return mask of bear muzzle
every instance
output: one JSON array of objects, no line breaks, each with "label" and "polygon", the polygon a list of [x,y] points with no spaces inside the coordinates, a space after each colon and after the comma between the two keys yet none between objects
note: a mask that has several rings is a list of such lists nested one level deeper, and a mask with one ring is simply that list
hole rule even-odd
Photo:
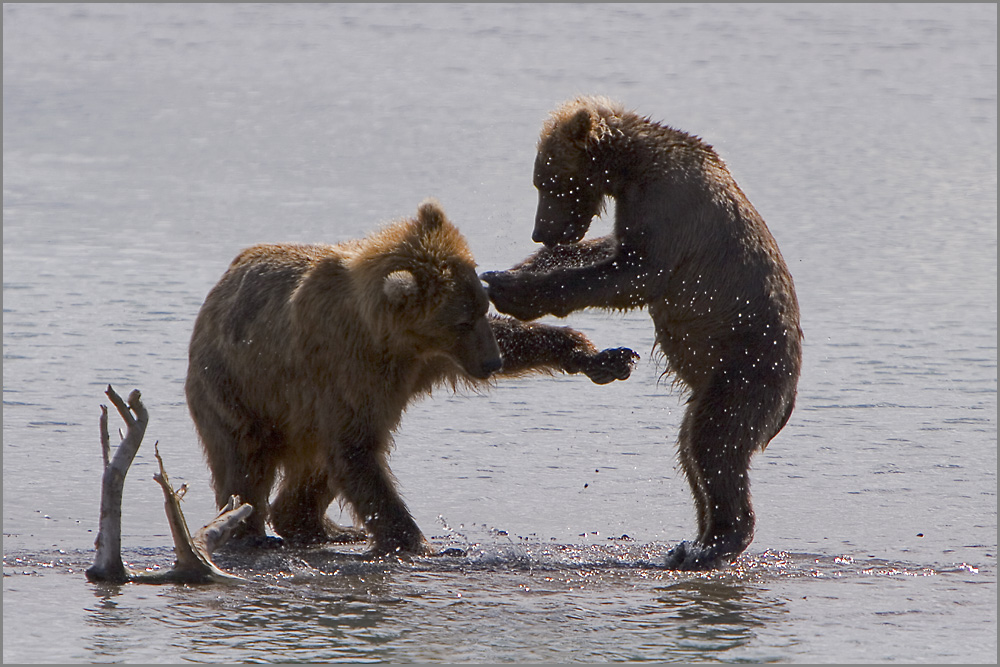
[{"label": "bear muzzle", "polygon": [[581,219],[577,216],[572,214],[558,215],[553,215],[552,207],[544,207],[540,202],[532,235],[532,240],[537,243],[541,243],[550,248],[557,245],[576,243],[583,239],[589,228],[591,217],[587,216]]}]

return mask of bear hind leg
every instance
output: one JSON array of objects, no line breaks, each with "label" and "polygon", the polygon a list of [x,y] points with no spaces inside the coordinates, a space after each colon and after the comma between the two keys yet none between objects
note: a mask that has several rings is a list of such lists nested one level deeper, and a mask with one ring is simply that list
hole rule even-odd
[{"label": "bear hind leg", "polygon": [[255,510],[234,532],[230,542],[247,546],[268,545],[265,525],[268,496],[274,481],[276,468],[269,453],[269,446],[246,433],[241,434],[226,425],[222,417],[211,411],[192,406],[191,410],[206,453],[206,458],[210,469],[218,507],[224,507],[232,495],[239,496],[241,502],[251,504]]},{"label": "bear hind leg", "polygon": [[337,524],[326,515],[327,508],[336,499],[337,491],[323,465],[306,471],[286,471],[284,480],[270,510],[271,523],[276,533],[294,545],[301,546],[322,543],[348,543],[365,541],[367,537],[366,531],[353,527],[345,527]]},{"label": "bear hind leg", "polygon": [[751,396],[761,396],[761,385],[749,381],[741,371],[730,374],[721,371],[706,389],[693,395],[683,420],[679,440],[679,456],[681,465],[690,484],[695,503],[698,523],[697,537],[694,543],[682,542],[667,555],[667,566],[674,569],[697,570],[716,568],[735,558],[752,542],[755,522],[750,492],[749,471],[751,456],[769,442],[775,431],[766,425],[773,420],[767,406],[767,397],[756,405],[748,405]]}]

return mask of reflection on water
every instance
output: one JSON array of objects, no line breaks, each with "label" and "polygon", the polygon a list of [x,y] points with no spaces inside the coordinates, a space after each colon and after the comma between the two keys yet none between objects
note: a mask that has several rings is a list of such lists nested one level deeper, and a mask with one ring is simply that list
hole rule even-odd
[{"label": "reflection on water", "polygon": [[712,653],[723,652],[748,645],[755,636],[755,630],[779,618],[780,614],[787,613],[781,600],[762,596],[760,588],[737,581],[727,581],[695,579],[671,584],[658,590],[661,596],[656,599],[663,605],[663,614],[677,619],[677,650],[670,652],[688,653],[691,660],[703,659]]},{"label": "reflection on water", "polygon": [[[829,628],[870,623],[873,618],[905,628],[924,613],[913,608],[913,599],[939,588],[977,579],[971,568],[936,569],[886,561],[772,552],[742,558],[731,570],[692,574],[666,571],[653,564],[665,554],[669,546],[629,544],[573,546],[526,541],[515,549],[501,543],[480,544],[466,557],[419,558],[409,562],[372,562],[359,560],[355,551],[318,548],[274,551],[259,557],[221,553],[228,566],[249,579],[245,584],[202,586],[113,586],[84,584],[81,575],[88,553],[70,554],[57,562],[33,563],[26,557],[5,558],[5,576],[19,576],[35,567],[52,568],[72,591],[89,595],[82,658],[88,661],[156,661],[173,656],[189,661],[338,661],[406,661],[501,662],[518,655],[518,661],[643,661],[794,660],[797,655],[814,655],[815,640],[796,629],[805,611],[821,604]],[[874,610],[857,602],[857,590],[875,585],[880,597]],[[169,563],[169,552],[136,554],[135,562]]]},{"label": "reflection on water", "polygon": [[89,614],[86,620],[89,631],[86,635],[86,643],[84,647],[87,653],[92,656],[91,661],[97,662],[117,660],[122,653],[133,650],[130,629],[140,628],[147,625],[148,617],[145,609],[132,605],[120,586],[102,586],[94,588],[94,594],[99,600],[98,604],[88,607]]}]

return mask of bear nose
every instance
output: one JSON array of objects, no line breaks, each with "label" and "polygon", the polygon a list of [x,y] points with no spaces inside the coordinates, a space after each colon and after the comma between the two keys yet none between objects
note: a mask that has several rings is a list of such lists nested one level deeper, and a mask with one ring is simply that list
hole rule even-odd
[{"label": "bear nose", "polygon": [[560,243],[560,241],[551,231],[537,228],[532,232],[532,241],[536,243],[540,243],[550,248]]},{"label": "bear nose", "polygon": [[500,370],[502,366],[502,358],[498,356],[497,357],[488,359],[482,363],[482,370],[485,378]]}]

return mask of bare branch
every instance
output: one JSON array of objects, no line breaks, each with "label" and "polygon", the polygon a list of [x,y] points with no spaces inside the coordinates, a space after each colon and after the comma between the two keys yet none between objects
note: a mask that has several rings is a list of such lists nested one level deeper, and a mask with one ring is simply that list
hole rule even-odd
[{"label": "bare branch", "polygon": [[221,509],[218,517],[198,531],[194,538],[195,545],[210,554],[229,540],[234,529],[253,512],[253,507],[248,504],[241,504],[239,496],[231,496],[227,506]]},{"label": "bare branch", "polygon": [[99,423],[100,427],[100,432],[104,470],[108,467],[110,460],[110,437],[108,431],[108,412],[106,406],[101,405],[101,415]]},{"label": "bare branch", "polygon": [[[141,396],[136,389],[129,395],[129,402],[138,417],[133,417],[132,413],[110,385],[105,392],[127,425],[127,431],[109,464],[106,463],[103,474],[99,530],[95,544],[96,556],[94,565],[87,570],[87,576],[93,580],[121,582],[127,581],[133,575],[121,559],[121,505],[125,478],[141,442],[149,417],[141,401]],[[102,405],[102,451],[109,451],[106,421],[107,409]]]},{"label": "bare branch", "polygon": [[211,553],[228,539],[234,528],[253,511],[249,504],[240,505],[234,496],[220,515],[192,538],[180,507],[181,493],[176,492],[171,486],[157,447],[154,452],[161,470],[153,476],[164,492],[166,513],[175,544],[176,561],[174,567],[167,572],[140,573],[130,570],[121,559],[121,506],[125,476],[141,443],[148,421],[148,415],[137,389],[129,394],[127,406],[109,384],[106,393],[127,425],[127,431],[109,464],[109,439],[107,432],[107,408],[103,405],[100,422],[102,448],[105,464],[102,487],[100,527],[95,546],[97,552],[94,565],[85,572],[89,580],[122,583],[130,581],[145,583],[197,583],[242,580],[218,568],[211,559]]},{"label": "bare branch", "polygon": [[[116,408],[119,414],[126,423],[126,426],[131,427],[135,420],[129,408],[126,404],[109,384],[105,393]],[[132,391],[129,396],[129,403],[141,403],[141,397],[136,389]]]},{"label": "bare branch", "polygon": [[[175,545],[176,560],[173,569],[164,574],[172,580],[193,583],[217,581],[241,580],[241,578],[223,571],[216,566],[210,557],[211,551],[204,548],[204,544],[199,544],[196,540],[192,539],[180,506],[180,495],[172,488],[157,447],[154,445],[155,453],[160,469],[159,473],[154,474],[154,478],[161,486],[165,499],[165,508]],[[236,523],[241,521],[253,511],[251,505],[245,505]],[[229,525],[226,537],[232,532],[233,525]],[[219,521],[218,517],[211,525]],[[221,546],[222,542],[212,546]]]}]

